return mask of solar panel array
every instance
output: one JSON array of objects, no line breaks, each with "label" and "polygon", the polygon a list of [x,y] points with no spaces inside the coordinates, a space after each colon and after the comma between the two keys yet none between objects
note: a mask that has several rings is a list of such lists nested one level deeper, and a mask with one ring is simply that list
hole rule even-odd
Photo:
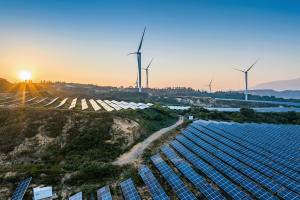
[{"label": "solar panel array", "polygon": [[197,199],[193,194],[184,184],[179,178],[173,171],[166,163],[157,153],[156,155],[151,157],[152,162],[153,162],[160,172],[165,178],[175,192],[179,197],[180,199],[184,200],[188,200]]},{"label": "solar panel array", "polygon": [[[170,143],[174,149],[205,174],[229,195],[235,199],[245,198],[245,193],[236,186],[237,185],[260,199],[278,199],[272,194],[275,194],[285,199],[300,199],[300,168],[299,164],[300,137],[299,132],[300,126],[246,123],[242,124],[232,123],[217,123],[199,120],[193,123],[176,138],[177,140]],[[177,167],[183,164],[178,164],[181,158],[169,147],[161,149]],[[229,179],[225,178],[222,174],[225,174]],[[218,170],[213,170],[212,166],[216,168]]]},{"label": "solar panel array", "polygon": [[55,98],[47,104],[43,106],[45,107],[50,105],[54,103],[59,97],[57,97]]},{"label": "solar panel array", "polygon": [[80,192],[70,197],[69,200],[82,200],[82,192]]},{"label": "solar panel array", "polygon": [[134,185],[131,179],[132,178],[128,179],[120,184],[121,186],[122,191],[125,198],[125,200],[140,200],[140,198]]},{"label": "solar panel array", "polygon": [[[300,112],[300,108],[282,107],[267,107],[263,108],[264,107],[260,108],[252,108],[252,109],[257,111],[258,112],[289,112],[291,111]],[[240,108],[220,108],[204,107],[208,110],[216,110],[220,112],[239,112],[240,110]]]},{"label": "solar panel array", "polygon": [[11,199],[12,200],[22,200],[25,193],[30,182],[32,178],[29,178],[25,180],[21,182],[20,182],[15,191]]},{"label": "solar panel array", "polygon": [[103,187],[98,190],[97,191],[97,196],[98,200],[112,200],[112,199],[110,191],[108,184],[107,186]]},{"label": "solar panel array", "polygon": [[29,106],[33,106],[38,104],[46,100],[47,99],[49,98],[47,97],[44,98],[36,102],[29,105]]},{"label": "solar panel array", "polygon": [[187,110],[191,107],[189,106],[165,106],[163,107],[167,107],[172,110]]},{"label": "solar panel array", "polygon": [[71,104],[69,108],[70,109],[76,108],[75,107],[77,102],[77,98],[76,98],[74,99],[73,99]]},{"label": "solar panel array", "polygon": [[169,200],[169,199],[165,192],[162,188],[161,186],[148,167],[146,165],[141,167],[138,170],[138,172],[142,178],[148,189],[154,199],[154,200],[158,199],[159,200]]},{"label": "solar panel array", "polygon": [[81,101],[82,109],[83,111],[87,109],[88,109],[88,107],[87,103],[85,99],[82,99]]},{"label": "solar panel array", "polygon": [[[37,98],[39,97],[37,96],[38,97],[33,97],[33,98],[26,101],[23,101],[22,102],[10,105],[8,106],[17,106],[24,105],[26,103],[31,102]],[[25,100],[25,98],[23,99]]]},{"label": "solar panel array", "polygon": [[63,99],[61,103],[57,106],[54,108],[59,108],[63,106],[67,100],[69,98],[64,98],[66,99]]},{"label": "solar panel array", "polygon": [[90,99],[89,102],[90,102],[92,106],[95,111],[99,111],[101,109],[99,105],[92,99]]},{"label": "solar panel array", "polygon": [[241,101],[260,103],[275,104],[283,105],[296,106],[300,106],[300,103],[290,102],[286,102],[270,101],[254,100],[248,100],[232,99],[228,99],[218,98],[214,98],[217,100],[233,101]]},{"label": "solar panel array", "polygon": [[105,110],[109,112],[115,110],[109,106],[104,102],[101,100],[96,100]]}]

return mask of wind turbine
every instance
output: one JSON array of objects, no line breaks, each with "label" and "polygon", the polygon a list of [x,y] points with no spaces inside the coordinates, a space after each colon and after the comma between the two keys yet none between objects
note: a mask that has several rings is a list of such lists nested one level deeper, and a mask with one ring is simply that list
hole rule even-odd
[{"label": "wind turbine", "polygon": [[147,89],[148,87],[148,69],[150,66],[152,62],[153,58],[152,59],[150,63],[147,68],[144,68],[142,69],[146,70],[147,82]]},{"label": "wind turbine", "polygon": [[245,100],[248,100],[247,89],[248,89],[248,85],[247,74],[249,70],[253,67],[260,58],[246,71],[243,71],[238,69],[232,68],[234,69],[242,72],[246,74],[245,75],[246,89]]},{"label": "wind turbine", "polygon": [[139,92],[141,92],[141,54],[140,50],[142,45],[144,35],[146,27],[147,26],[145,26],[142,38],[137,52],[126,54],[128,55],[133,54],[137,54],[138,67],[139,75]]},{"label": "wind turbine", "polygon": [[211,86],[213,79],[213,77],[209,85],[205,85],[205,86],[209,86],[210,90],[210,94],[211,92]]}]

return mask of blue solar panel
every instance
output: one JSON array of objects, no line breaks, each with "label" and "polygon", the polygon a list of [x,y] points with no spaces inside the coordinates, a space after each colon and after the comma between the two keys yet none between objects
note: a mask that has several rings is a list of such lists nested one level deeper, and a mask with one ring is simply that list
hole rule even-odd
[{"label": "blue solar panel", "polygon": [[186,157],[189,161],[204,173],[206,174],[207,173],[213,170],[214,169],[207,164],[201,159],[196,156],[197,155],[190,153],[192,154],[190,154],[187,156]]},{"label": "blue solar panel", "polygon": [[170,143],[178,152],[179,152],[184,156],[185,156],[191,153],[190,151],[177,141],[176,140]]},{"label": "blue solar panel", "polygon": [[234,199],[241,199],[246,196],[246,194],[236,186],[224,177],[219,173],[216,171],[214,170],[207,174],[207,176],[217,184],[226,192]]},{"label": "blue solar panel", "polygon": [[191,149],[196,146],[193,142],[189,141],[188,139],[181,135],[179,136],[178,136],[175,138],[183,144],[190,149]]},{"label": "blue solar panel", "polygon": [[179,197],[182,200],[193,200],[193,199],[197,200],[197,199],[193,194],[184,184],[178,177],[176,174],[174,174],[171,176],[166,177],[167,182],[168,182],[175,192]]},{"label": "blue solar panel", "polygon": [[29,178],[19,183],[11,199],[12,200],[22,200],[23,197],[32,178]]},{"label": "blue solar panel", "polygon": [[198,155],[204,159],[208,162],[211,163],[215,161],[216,159],[215,157],[208,153],[204,150],[197,146],[195,146],[192,150]]},{"label": "blue solar panel", "polygon": [[269,178],[254,170],[249,167],[245,167],[241,169],[241,171],[251,178],[258,182],[259,183],[272,191],[276,193],[277,192],[281,189],[282,189],[282,186],[275,182],[270,179]]},{"label": "blue solar panel", "polygon": [[226,162],[230,165],[236,168],[236,169],[240,169],[245,166],[245,165],[236,159],[230,156],[223,152],[220,151],[215,154],[215,155],[221,159]]},{"label": "blue solar panel", "polygon": [[102,189],[97,190],[97,194],[98,200],[112,200],[112,199],[110,191],[108,184],[107,186],[100,188]]},{"label": "blue solar panel", "polygon": [[299,196],[296,194],[287,189],[284,189],[278,193],[279,196],[285,199],[292,200],[300,200],[300,196]]},{"label": "blue solar panel", "polygon": [[242,188],[243,187],[258,198],[261,199],[272,200],[270,199],[278,200],[278,199],[268,192],[250,180],[248,179],[247,179],[241,183]]},{"label": "blue solar panel", "polygon": [[156,155],[151,157],[151,159],[156,166],[165,178],[166,177],[167,177],[175,173],[172,170],[165,162],[157,153]]},{"label": "blue solar panel", "polygon": [[70,197],[69,200],[82,200],[82,192],[80,192]]},{"label": "blue solar panel", "polygon": [[202,186],[204,185],[208,183],[198,174],[188,165],[184,162],[177,166],[177,167],[197,188],[203,187]]},{"label": "blue solar panel", "polygon": [[219,160],[217,160],[211,164],[214,166],[229,177],[236,182],[239,183],[246,179],[246,177],[242,175],[242,174],[238,172],[234,169],[229,166],[223,162]]},{"label": "blue solar panel", "polygon": [[161,190],[152,195],[153,199],[156,200],[169,200],[169,198],[166,194],[164,190]]},{"label": "blue solar panel", "polygon": [[225,200],[225,198],[219,193],[209,184],[208,184],[204,186],[199,189],[206,197],[207,198],[210,200]]},{"label": "blue solar panel", "polygon": [[274,176],[273,179],[287,187],[291,189],[299,194],[300,194],[300,184],[295,181],[294,181],[291,179],[290,179],[287,177],[281,174],[278,174]]},{"label": "blue solar panel", "polygon": [[140,198],[134,185],[131,179],[131,178],[125,181],[121,183],[120,183],[123,194],[124,194],[125,200],[140,200]]},{"label": "blue solar panel", "polygon": [[168,158],[172,161],[175,166],[178,165],[184,161],[168,146],[167,146],[161,149]]},{"label": "blue solar panel", "polygon": [[156,179],[148,167],[146,165],[138,169],[138,171],[144,182],[151,194],[152,195],[158,191],[162,190],[162,188],[161,186]]}]

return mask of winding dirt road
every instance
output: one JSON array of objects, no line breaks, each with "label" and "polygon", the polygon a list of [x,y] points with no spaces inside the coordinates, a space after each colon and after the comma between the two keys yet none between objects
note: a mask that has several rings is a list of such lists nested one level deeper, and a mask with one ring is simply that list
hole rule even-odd
[{"label": "winding dirt road", "polygon": [[121,155],[113,164],[116,164],[121,165],[126,164],[130,162],[139,156],[143,151],[150,143],[158,138],[165,133],[173,129],[179,125],[184,121],[184,119],[181,115],[179,119],[174,125],[164,128],[154,133],[150,136],[144,141],[135,145],[130,151]]}]

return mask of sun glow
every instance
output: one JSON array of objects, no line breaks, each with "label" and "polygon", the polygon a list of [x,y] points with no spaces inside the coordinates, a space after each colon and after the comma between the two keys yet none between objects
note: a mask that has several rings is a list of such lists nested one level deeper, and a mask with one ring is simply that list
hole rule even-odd
[{"label": "sun glow", "polygon": [[23,81],[28,80],[32,77],[30,72],[26,71],[21,71],[19,74],[19,78],[23,80]]}]

